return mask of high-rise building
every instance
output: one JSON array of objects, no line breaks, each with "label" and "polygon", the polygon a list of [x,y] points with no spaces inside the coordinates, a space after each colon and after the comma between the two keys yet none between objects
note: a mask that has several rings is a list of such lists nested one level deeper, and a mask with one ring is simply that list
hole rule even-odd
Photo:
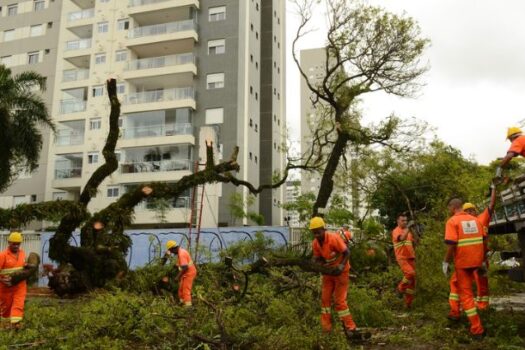
[{"label": "high-rise building", "polygon": [[[46,199],[77,198],[90,176],[104,160],[101,153],[108,130],[109,105],[105,91],[105,82],[108,77],[117,79],[119,97],[122,103],[121,136],[117,145],[119,169],[102,183],[89,209],[98,210],[112,203],[131,186],[152,181],[175,182],[194,171],[205,159],[205,139],[214,141],[217,159],[228,158],[235,146],[240,146],[238,161],[241,169],[237,176],[257,186],[270,181],[273,173],[284,167],[284,156],[278,150],[283,141],[285,126],[284,105],[285,75],[284,36],[285,2],[278,0],[78,0],[63,0],[56,65],[57,79],[54,89],[53,114],[58,130],[55,142],[49,147]],[[164,220],[173,225],[187,225],[190,219],[190,206],[203,207],[202,225],[206,227],[232,224],[228,206],[230,197],[235,191],[249,194],[246,189],[223,184],[214,184],[198,188],[195,202],[191,200],[193,190],[172,202]],[[263,214],[267,224],[282,224],[283,189],[262,193],[250,210]],[[159,223],[159,216],[146,203],[136,210],[135,223],[141,225]]]},{"label": "high-rise building", "polygon": [[[292,203],[296,201],[300,194],[300,181],[291,180],[286,182],[286,194],[285,203]],[[301,223],[300,221],[299,212],[295,210],[286,210],[284,216],[285,214],[285,222],[287,226],[294,227],[300,227]]]},{"label": "high-rise building", "polygon": [[[58,36],[60,25],[60,18],[61,0],[28,0],[24,1],[0,1],[0,63],[11,69],[13,76],[27,70],[32,70],[47,78],[47,90],[43,95],[44,100],[48,106],[51,106],[55,76]],[[4,193],[0,194],[0,207],[7,208],[24,203],[39,202],[44,200],[45,192],[47,165],[47,153],[49,142],[49,130],[42,129],[43,141],[39,166],[32,174],[21,174],[18,178]],[[32,225],[34,229],[39,225]]]}]

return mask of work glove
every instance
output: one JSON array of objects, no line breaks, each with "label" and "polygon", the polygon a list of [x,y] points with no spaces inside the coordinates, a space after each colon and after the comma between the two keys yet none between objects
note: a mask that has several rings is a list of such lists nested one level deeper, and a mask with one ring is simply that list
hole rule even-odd
[{"label": "work glove", "polygon": [[447,262],[443,262],[442,265],[442,270],[446,278],[447,276],[448,278],[449,272],[449,263]]},{"label": "work glove", "polygon": [[5,276],[0,278],[0,282],[1,282],[8,287],[11,287],[12,285],[11,276]]},{"label": "work glove", "polygon": [[488,271],[487,269],[487,265],[485,261],[484,261],[481,266],[482,267],[478,268],[478,274],[482,276],[486,276]]},{"label": "work glove", "polygon": [[335,271],[336,275],[340,275],[343,271],[345,266],[343,264],[339,264],[335,269]]}]

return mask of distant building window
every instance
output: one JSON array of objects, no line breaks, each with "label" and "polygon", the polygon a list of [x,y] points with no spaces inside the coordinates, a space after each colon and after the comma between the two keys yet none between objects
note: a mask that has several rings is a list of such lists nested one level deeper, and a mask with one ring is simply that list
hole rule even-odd
[{"label": "distant building window", "polygon": [[208,41],[208,54],[211,55],[224,54],[225,52],[225,39],[220,39],[216,40],[212,40]]},{"label": "distant building window", "polygon": [[7,16],[13,16],[17,15],[18,4],[12,4],[12,5],[8,5],[7,10]]},{"label": "distant building window", "polygon": [[107,190],[107,197],[119,197],[119,187],[108,187]]},{"label": "distant building window", "polygon": [[107,21],[103,22],[99,22],[97,25],[97,31],[100,33],[107,33],[109,28],[109,25]]},{"label": "distant building window", "polygon": [[224,119],[224,109],[222,108],[214,108],[210,109],[206,109],[206,115],[205,120],[206,118],[206,124],[222,124]]},{"label": "distant building window", "polygon": [[32,37],[39,36],[43,35],[43,25],[41,24],[37,25],[34,25],[30,27],[30,36]]},{"label": "distant building window", "polygon": [[90,127],[89,125],[90,130],[94,130],[101,129],[101,118],[94,118],[90,119]]},{"label": "distant building window", "polygon": [[88,153],[88,164],[94,164],[98,163],[99,155],[99,153],[97,152],[92,152]]},{"label": "distant building window", "polygon": [[37,196],[36,194],[32,194],[31,197],[31,202],[33,203],[37,201]]},{"label": "distant building window", "polygon": [[15,39],[15,30],[13,29],[9,30],[5,30],[4,33],[4,42],[11,41]]},{"label": "distant building window", "polygon": [[0,57],[0,64],[2,64],[6,66],[6,67],[10,67],[12,63],[12,56],[2,56],[4,57]]},{"label": "distant building window", "polygon": [[225,20],[226,18],[226,6],[221,6],[217,7],[213,7],[209,8],[209,21],[211,22]]},{"label": "distant building window", "polygon": [[259,5],[260,4],[256,3],[256,10],[259,11]]},{"label": "distant building window", "polygon": [[27,196],[23,195],[21,196],[13,196],[13,207],[15,207],[22,204],[27,204],[29,202]]},{"label": "distant building window", "polygon": [[67,193],[65,192],[53,192],[52,196],[52,200],[64,200],[66,197]]},{"label": "distant building window", "polygon": [[122,84],[117,84],[117,93],[120,94],[124,94],[125,92],[125,84],[121,83]]},{"label": "distant building window", "polygon": [[98,85],[100,86],[94,86],[92,89],[92,97],[98,97],[103,96],[104,92],[104,88],[103,85]]},{"label": "distant building window", "polygon": [[120,51],[116,51],[115,60],[118,62],[126,61],[127,59],[127,50],[118,50]]},{"label": "distant building window", "polygon": [[108,0],[100,0],[100,3],[107,3],[110,1]]},{"label": "distant building window", "polygon": [[29,65],[36,64],[39,62],[39,52],[37,51],[35,52],[29,52],[28,55],[28,63]]},{"label": "distant building window", "polygon": [[35,12],[44,10],[45,8],[45,1],[43,0],[35,0],[34,3],[34,10]]},{"label": "distant building window", "polygon": [[106,61],[106,55],[105,53],[95,54],[95,64],[104,64]]},{"label": "distant building window", "polygon": [[214,89],[223,88],[224,86],[224,73],[216,73],[212,74],[208,74],[207,77],[207,89]]},{"label": "distant building window", "polygon": [[117,30],[121,31],[130,29],[129,28],[129,19],[119,19],[117,23]]}]

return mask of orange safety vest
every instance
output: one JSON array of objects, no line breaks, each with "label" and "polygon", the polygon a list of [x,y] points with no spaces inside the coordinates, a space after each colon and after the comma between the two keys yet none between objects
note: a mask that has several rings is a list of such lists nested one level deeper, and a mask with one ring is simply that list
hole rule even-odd
[{"label": "orange safety vest", "polygon": [[7,276],[19,271],[23,270],[25,263],[25,255],[24,251],[20,249],[17,254],[12,253],[8,248],[0,253],[0,276]]},{"label": "orange safety vest", "polygon": [[[323,257],[326,266],[335,267],[341,263],[343,259],[342,253],[348,250],[347,246],[338,234],[329,232],[325,232],[325,236],[324,241],[322,247],[319,243],[317,239],[314,239],[312,243],[313,255],[315,257]],[[350,270],[350,265],[347,260],[343,272]]]},{"label": "orange safety vest", "polygon": [[401,241],[397,238],[403,233],[403,229],[398,226],[392,232],[392,242],[393,242],[396,259],[415,259],[415,253],[413,245],[414,238],[411,232],[409,232],[405,240]]},{"label": "orange safety vest", "polygon": [[454,263],[456,268],[472,268],[481,266],[484,259],[484,227],[477,218],[464,212],[457,213],[448,220],[446,225],[445,240],[446,244],[456,244],[457,246]]}]

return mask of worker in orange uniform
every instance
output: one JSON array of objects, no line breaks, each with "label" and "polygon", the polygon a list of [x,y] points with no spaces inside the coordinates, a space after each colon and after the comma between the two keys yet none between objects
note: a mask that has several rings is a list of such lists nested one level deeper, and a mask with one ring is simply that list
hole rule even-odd
[{"label": "worker in orange uniform", "polygon": [[[476,206],[471,203],[466,203],[463,205],[463,209],[466,213],[477,217],[484,229],[484,244],[485,258],[483,266],[475,274],[475,279],[477,287],[477,297],[476,302],[478,310],[486,310],[489,305],[488,266],[489,268],[488,254],[488,231],[490,222],[494,211],[496,200],[496,188],[495,184],[491,184],[491,195],[489,205],[482,213],[478,215]],[[452,285],[453,276],[451,280],[451,293],[454,288],[457,292],[457,287]],[[455,301],[455,305],[459,310],[459,302]]]},{"label": "worker in orange uniform", "polygon": [[414,248],[415,240],[413,235],[408,226],[408,219],[406,214],[399,214],[397,218],[397,227],[392,232],[392,242],[393,242],[396,259],[403,273],[403,278],[397,288],[400,293],[404,295],[405,307],[410,308],[414,299],[416,280],[415,257],[415,252]]},{"label": "worker in orange uniform", "polygon": [[321,325],[324,332],[331,332],[332,327],[331,306],[333,297],[336,311],[343,324],[346,334],[349,339],[362,339],[363,335],[357,328],[354,322],[347,304],[347,295],[349,284],[349,272],[350,268],[348,247],[337,233],[326,232],[324,220],[320,217],[315,217],[310,220],[309,228],[314,235],[314,239],[312,243],[313,253],[313,258],[315,262],[324,266],[333,268],[334,274],[322,274],[322,280],[321,311]]},{"label": "worker in orange uniform", "polygon": [[337,232],[343,240],[348,247],[353,240],[353,236],[352,233],[349,228],[349,226],[348,224],[344,224],[341,229]]},{"label": "worker in orange uniform", "polygon": [[16,329],[20,328],[24,313],[24,307],[27,290],[27,285],[25,280],[21,281],[14,285],[11,282],[11,275],[15,272],[23,270],[25,263],[25,253],[20,247],[23,240],[21,232],[12,232],[8,237],[8,248],[0,253],[0,309],[2,324],[4,327],[8,322],[12,328]]},{"label": "worker in orange uniform", "polygon": [[502,178],[502,169],[506,167],[511,160],[515,157],[521,155],[525,157],[525,135],[522,134],[522,130],[517,127],[510,127],[507,131],[507,139],[512,143],[506,155],[501,162],[496,171],[496,178]]},{"label": "worker in orange uniform", "polygon": [[177,263],[179,271],[175,279],[179,282],[178,293],[180,302],[186,307],[192,307],[192,298],[191,293],[194,280],[197,274],[197,270],[188,251],[179,246],[174,240],[171,240],[166,243],[167,250],[162,262],[165,262],[169,256],[173,254],[178,256],[178,263]]},{"label": "worker in orange uniform", "polygon": [[[447,252],[444,260],[442,266],[444,274],[448,277],[450,262],[454,262],[457,284],[459,301],[461,306],[467,315],[471,326],[470,331],[473,337],[477,339],[484,337],[484,330],[476,308],[472,287],[475,271],[482,267],[484,259],[484,249],[483,236],[484,228],[477,218],[465,213],[462,208],[463,204],[462,200],[458,198],[452,198],[448,204],[448,208],[453,216],[446,222],[445,239],[447,246]],[[459,320],[460,315],[459,314],[449,314],[449,318]]]}]

